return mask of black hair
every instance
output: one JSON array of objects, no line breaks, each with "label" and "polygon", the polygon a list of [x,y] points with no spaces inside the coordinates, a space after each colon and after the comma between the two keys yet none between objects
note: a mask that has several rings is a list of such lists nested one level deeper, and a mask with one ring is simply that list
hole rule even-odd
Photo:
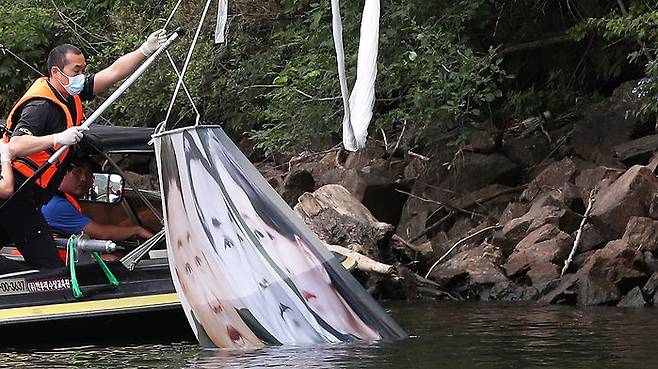
[{"label": "black hair", "polygon": [[76,55],[80,55],[82,54],[81,50],[77,47],[70,44],[63,44],[57,46],[51,50],[49,54],[47,59],[48,75],[51,76],[52,67],[57,66],[61,71],[63,68],[67,61],[66,56],[69,52]]},{"label": "black hair", "polygon": [[90,155],[82,150],[76,150],[73,154],[70,164],[67,169],[67,173],[71,171],[75,168],[88,168],[94,171],[98,171],[98,164],[92,159]]}]

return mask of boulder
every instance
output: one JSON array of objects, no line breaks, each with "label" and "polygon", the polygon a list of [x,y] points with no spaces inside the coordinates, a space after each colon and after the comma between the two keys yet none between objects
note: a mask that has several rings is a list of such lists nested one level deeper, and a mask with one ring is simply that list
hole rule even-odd
[{"label": "boulder", "polygon": [[455,160],[446,179],[439,183],[438,187],[455,191],[461,193],[465,193],[482,188],[490,184],[497,183],[509,185],[516,185],[519,179],[519,167],[502,154],[495,153],[488,155],[470,152],[465,152]]},{"label": "boulder", "polygon": [[654,253],[658,253],[658,221],[650,218],[642,217],[631,217],[628,222],[622,239],[628,243],[629,247],[634,248],[642,252],[645,251],[650,251]]},{"label": "boulder", "polygon": [[528,210],[528,206],[526,204],[518,202],[510,202],[502,212],[499,218],[499,224],[506,224],[512,220],[520,217],[525,214]]},{"label": "boulder", "polygon": [[647,216],[649,212],[649,205],[658,190],[658,180],[647,167],[639,166],[634,166],[621,176],[613,183],[597,195],[590,216],[592,222],[602,234],[612,239],[621,237],[630,218],[634,216]]},{"label": "boulder", "polygon": [[599,305],[618,301],[624,293],[639,283],[646,275],[642,269],[643,261],[642,254],[630,247],[626,241],[622,240],[610,241],[603,249],[597,251],[588,259],[583,267],[577,272],[578,278],[578,304],[583,305]]},{"label": "boulder", "polygon": [[552,282],[560,277],[561,267],[553,263],[545,262],[541,262],[531,266],[530,270],[527,272],[527,276],[531,282],[530,285],[535,288],[541,293]]},{"label": "boulder", "polygon": [[532,201],[540,193],[549,190],[560,190],[572,179],[576,172],[576,165],[571,158],[565,158],[560,161],[554,162],[547,167],[531,181],[527,188],[523,193],[521,197],[523,200]]},{"label": "boulder", "polygon": [[[580,239],[577,250],[578,254],[582,253],[602,247],[608,241],[591,223],[586,223],[583,227]],[[575,239],[576,234],[577,230],[572,233],[572,237]]]},{"label": "boulder", "polygon": [[503,153],[511,160],[522,168],[529,168],[539,163],[549,155],[551,149],[550,144],[544,136],[530,136],[528,137],[505,137],[502,144]]},{"label": "boulder", "polygon": [[279,191],[283,199],[292,207],[297,203],[299,196],[306,192],[312,192],[315,188],[315,181],[311,173],[305,170],[295,169],[286,176],[280,191]]},{"label": "boulder", "polygon": [[620,163],[614,156],[614,147],[636,137],[645,130],[645,119],[628,113],[635,110],[639,103],[638,96],[631,91],[636,86],[636,82],[628,82],[616,89],[610,98],[592,107],[584,113],[584,119],[575,124],[570,142],[578,156],[584,159],[601,165],[619,167]]},{"label": "boulder", "polygon": [[128,171],[124,171],[124,178],[127,184],[134,185],[135,188],[146,190],[159,190],[159,183],[158,176],[149,174],[143,175],[134,172]]},{"label": "boulder", "polygon": [[339,185],[326,185],[311,193],[305,193],[299,197],[299,203],[293,208],[324,243],[348,247],[353,244],[363,245],[364,250],[353,250],[360,252],[373,259],[384,262],[389,256],[386,251],[379,248],[383,240],[391,235],[393,231],[393,226],[376,220],[364,205],[355,198],[343,187]]},{"label": "boulder", "polygon": [[519,242],[526,237],[532,232],[541,227],[548,224],[558,226],[562,217],[566,215],[566,210],[555,206],[546,206],[538,208],[531,208],[527,213],[520,217],[512,220],[505,224],[503,228],[503,235],[511,242],[515,244]]},{"label": "boulder", "polygon": [[533,231],[526,237],[518,243],[514,251],[503,266],[508,277],[514,277],[525,272],[535,266],[539,267],[545,263],[552,263],[558,265],[562,265],[571,248],[572,241],[569,235],[559,230],[555,225],[550,224],[546,224],[541,227]]},{"label": "boulder", "polygon": [[642,290],[645,294],[650,296],[655,294],[654,293],[658,290],[658,273],[654,272],[642,288]]},{"label": "boulder", "polygon": [[265,163],[256,163],[255,166],[259,172],[274,189],[276,189],[279,194],[282,194],[283,187],[283,173],[271,164]]},{"label": "boulder", "polygon": [[599,193],[604,191],[622,175],[625,171],[622,169],[599,166],[595,168],[587,169],[582,170],[575,178],[575,185],[581,189],[581,196],[584,204],[587,204],[591,191],[597,186]]},{"label": "boulder", "polygon": [[615,154],[618,159],[627,164],[635,164],[646,165],[650,162],[654,152],[658,151],[658,135],[650,135],[622,143],[614,147]]},{"label": "boulder", "polygon": [[621,301],[616,305],[619,307],[643,307],[647,305],[647,303],[640,288],[641,287],[635,287],[623,297]]},{"label": "boulder", "polygon": [[499,266],[499,263],[502,256],[499,249],[493,245],[485,243],[484,244],[464,249],[444,263],[437,266],[430,275],[430,278],[444,285],[450,286],[452,291],[458,292],[462,295],[477,296],[482,300],[486,300],[490,299],[490,290],[494,285],[508,281]]}]

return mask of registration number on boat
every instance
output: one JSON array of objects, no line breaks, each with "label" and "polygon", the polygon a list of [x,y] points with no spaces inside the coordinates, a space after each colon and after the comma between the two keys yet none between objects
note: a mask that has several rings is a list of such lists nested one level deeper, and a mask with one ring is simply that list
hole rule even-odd
[{"label": "registration number on boat", "polygon": [[25,279],[9,279],[5,280],[0,280],[0,295],[10,295],[17,294],[28,293],[27,286]]}]

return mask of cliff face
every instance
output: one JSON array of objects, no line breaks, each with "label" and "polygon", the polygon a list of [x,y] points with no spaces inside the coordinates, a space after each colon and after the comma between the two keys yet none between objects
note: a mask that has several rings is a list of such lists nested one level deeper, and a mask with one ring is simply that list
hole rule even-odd
[{"label": "cliff face", "polygon": [[[342,184],[356,201],[361,202],[373,215],[354,215],[361,223],[348,224],[340,211],[323,211],[321,220],[304,217],[323,240],[359,251],[379,261],[409,269],[437,283],[452,297],[488,300],[539,300],[552,303],[605,304],[632,306],[652,304],[654,299],[658,248],[658,137],[654,120],[633,115],[638,103],[633,91],[636,83],[630,82],[619,87],[610,98],[579,116],[552,117],[549,113],[528,119],[503,130],[492,130],[476,137],[454,156],[439,136],[423,155],[372,143],[361,153],[344,153],[336,150],[316,155],[303,155],[290,161],[287,172],[262,164],[262,172],[293,207],[302,192],[312,192],[328,184]],[[392,293],[389,297],[417,298],[418,290],[406,288],[404,293]],[[377,224],[375,237],[360,237],[373,234],[366,224]],[[383,284],[381,277],[367,281],[363,283]],[[348,237],[352,227],[359,237]],[[386,288],[380,288],[380,296],[387,297]]]}]

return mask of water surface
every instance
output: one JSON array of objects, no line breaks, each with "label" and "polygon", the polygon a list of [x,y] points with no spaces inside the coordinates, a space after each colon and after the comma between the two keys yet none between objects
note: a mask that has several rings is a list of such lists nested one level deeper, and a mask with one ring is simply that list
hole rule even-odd
[{"label": "water surface", "polygon": [[272,347],[252,351],[222,350],[203,350],[193,342],[166,342],[144,345],[129,342],[98,346],[92,345],[64,348],[6,348],[0,351],[0,368],[177,368],[386,368],[558,368],[630,368],[658,368],[658,323],[658,309],[650,308],[641,309],[604,307],[583,308],[513,304],[479,303],[437,303],[397,303],[385,305],[386,309],[413,336],[409,339],[395,342],[342,344],[307,347]]}]

